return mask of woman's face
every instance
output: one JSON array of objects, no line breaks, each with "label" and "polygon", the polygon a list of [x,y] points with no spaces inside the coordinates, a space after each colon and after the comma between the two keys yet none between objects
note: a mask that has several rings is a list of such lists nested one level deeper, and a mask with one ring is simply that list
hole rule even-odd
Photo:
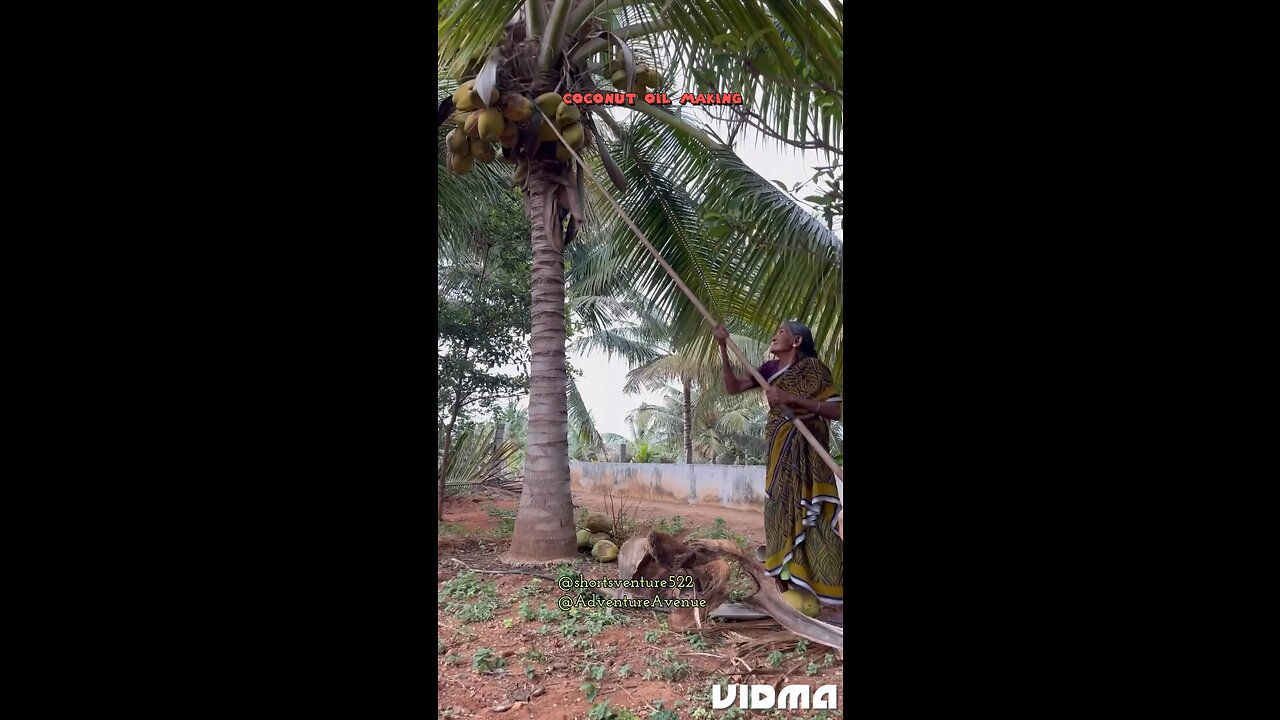
[{"label": "woman's face", "polygon": [[785,352],[800,345],[800,337],[790,333],[785,326],[779,326],[773,338],[769,349],[771,353],[778,353]]}]

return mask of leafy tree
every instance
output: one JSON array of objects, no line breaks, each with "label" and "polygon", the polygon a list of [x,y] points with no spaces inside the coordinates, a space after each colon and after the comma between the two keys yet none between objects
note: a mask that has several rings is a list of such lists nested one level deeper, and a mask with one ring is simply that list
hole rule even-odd
[{"label": "leafy tree", "polygon": [[[478,415],[497,416],[503,400],[524,394],[528,386],[527,372],[512,375],[502,369],[507,366],[528,367],[530,249],[525,238],[529,228],[514,198],[508,195],[505,205],[492,206],[484,215],[484,223],[472,226],[468,243],[442,244],[438,267],[438,336],[439,358],[438,423],[444,427],[442,468],[448,465],[455,429],[460,421],[465,424]],[[443,515],[444,475],[440,474],[438,517]]]}]

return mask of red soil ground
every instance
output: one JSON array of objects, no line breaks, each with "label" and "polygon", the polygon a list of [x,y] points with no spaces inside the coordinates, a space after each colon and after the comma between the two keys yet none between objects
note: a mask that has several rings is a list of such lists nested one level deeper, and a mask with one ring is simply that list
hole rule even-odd
[{"label": "red soil ground", "polygon": [[[843,715],[843,662],[831,649],[817,645],[798,648],[794,636],[742,658],[758,675],[750,675],[729,656],[737,654],[742,641],[778,632],[778,628],[740,628],[740,623],[717,624],[718,629],[678,632],[667,629],[665,614],[632,609],[578,610],[576,619],[553,605],[560,592],[547,581],[520,574],[468,574],[468,569],[512,571],[497,559],[510,543],[511,514],[516,508],[516,500],[484,497],[449,500],[438,534],[439,718],[494,717],[585,720],[594,705],[608,701],[608,714],[597,707],[593,720],[672,720],[679,718],[722,720],[750,717],[835,718]],[[734,684],[772,684],[837,685],[838,709],[831,711],[787,711],[711,710],[709,695],[715,677]],[[760,513],[646,500],[635,513],[640,533],[663,519],[670,526],[679,515],[686,530],[706,530],[722,519],[721,527],[749,548],[764,542],[763,520]],[[586,553],[572,565],[587,578],[616,577],[616,565],[597,563]],[[595,512],[607,512],[606,498],[575,492],[575,504]],[[487,666],[474,660],[486,648],[494,659]],[[555,568],[531,571],[555,577]],[[488,602],[489,613],[474,611]]]}]

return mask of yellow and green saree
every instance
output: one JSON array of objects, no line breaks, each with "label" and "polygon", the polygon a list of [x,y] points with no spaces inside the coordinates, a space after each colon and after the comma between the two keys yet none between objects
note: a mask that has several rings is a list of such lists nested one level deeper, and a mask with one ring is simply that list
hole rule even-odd
[{"label": "yellow and green saree", "polygon": [[[765,488],[767,498],[764,511],[766,541],[764,566],[770,576],[780,577],[786,569],[789,583],[814,593],[822,604],[843,605],[843,542],[835,530],[836,517],[841,507],[835,477],[817,452],[782,414],[781,408],[770,408],[765,436],[768,453]],[[772,360],[759,369],[771,385],[798,396],[828,402],[840,402],[830,370],[815,358],[808,357],[782,368]],[[797,411],[796,416],[825,448],[829,442],[828,421],[816,415]]]}]

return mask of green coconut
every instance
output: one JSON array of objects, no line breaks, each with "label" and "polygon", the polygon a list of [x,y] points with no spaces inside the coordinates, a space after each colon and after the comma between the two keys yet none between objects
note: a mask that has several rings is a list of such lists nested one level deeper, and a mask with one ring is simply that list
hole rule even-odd
[{"label": "green coconut", "polygon": [[590,513],[584,521],[584,526],[593,533],[610,532],[614,529],[612,520],[606,515],[602,513]]},{"label": "green coconut", "polygon": [[577,544],[578,548],[587,548],[591,547],[591,541],[590,543],[591,533],[586,529],[577,531]]},{"label": "green coconut", "polygon": [[480,140],[471,140],[469,143],[469,154],[477,161],[485,163],[492,162],[495,158],[495,152],[492,146],[487,142]]},{"label": "green coconut", "polygon": [[549,123],[544,121],[539,125],[538,125],[537,136],[540,141],[547,142],[558,142],[558,138],[555,132],[553,123]]},{"label": "green coconut", "polygon": [[458,174],[465,174],[470,171],[473,165],[474,161],[472,157],[468,155],[460,155],[448,153],[448,165],[451,170]]},{"label": "green coconut", "polygon": [[571,147],[577,150],[583,148],[585,141],[584,128],[581,124],[575,123],[566,127],[562,125],[562,134]]},{"label": "green coconut", "polygon": [[516,123],[526,121],[533,115],[534,103],[526,97],[516,94],[510,94],[505,100],[503,108],[503,114],[506,119]]},{"label": "green coconut", "polygon": [[817,618],[820,614],[821,608],[820,604],[816,597],[811,596],[806,599],[804,608],[802,610],[806,615],[813,618]]},{"label": "green coconut", "polygon": [[618,548],[614,543],[608,540],[601,540],[593,545],[592,550],[592,555],[598,562],[611,562],[616,560],[618,553]]},{"label": "green coconut", "polygon": [[816,618],[820,611],[820,606],[816,598],[812,594],[796,589],[791,589],[782,594],[787,603],[798,611],[809,617]]},{"label": "green coconut", "polygon": [[468,81],[460,85],[453,95],[454,104],[457,109],[464,112],[473,111],[479,108],[481,104],[480,97],[474,90],[474,81]]},{"label": "green coconut", "polygon": [[610,540],[612,538],[608,533],[602,532],[592,533],[589,538],[589,543],[593,546],[602,541]]},{"label": "green coconut", "polygon": [[579,123],[581,120],[581,111],[576,105],[562,104],[558,109],[555,118],[557,126],[563,129],[569,126]]},{"label": "green coconut", "polygon": [[446,143],[449,151],[456,154],[465,155],[469,154],[469,140],[463,130],[455,128],[446,135]]},{"label": "green coconut", "polygon": [[554,119],[560,106],[564,104],[561,95],[553,92],[549,92],[541,95],[534,101],[544,114],[546,114],[549,118]]},{"label": "green coconut", "polygon": [[505,122],[501,111],[496,108],[488,108],[478,112],[480,113],[477,125],[479,138],[487,142],[492,142],[497,141],[505,126]]}]

